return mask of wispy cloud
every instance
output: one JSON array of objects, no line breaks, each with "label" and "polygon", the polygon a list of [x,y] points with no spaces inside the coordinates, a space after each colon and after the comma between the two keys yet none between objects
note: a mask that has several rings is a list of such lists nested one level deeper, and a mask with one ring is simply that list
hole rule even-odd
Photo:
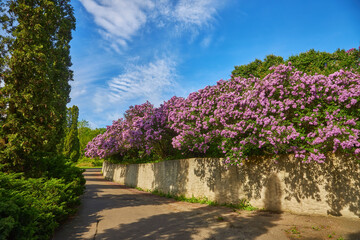
[{"label": "wispy cloud", "polygon": [[147,18],[145,11],[154,7],[154,3],[150,0],[133,0],[129,1],[125,0],[80,0],[86,10],[94,16],[94,22],[101,28],[103,37],[113,40],[117,44],[125,47],[127,43],[131,38],[139,29],[143,25],[146,23]]},{"label": "wispy cloud", "polygon": [[210,36],[208,36],[204,38],[200,43],[200,45],[204,48],[205,48],[209,47],[212,41],[212,37]]},{"label": "wispy cloud", "polygon": [[193,31],[204,26],[208,26],[215,18],[217,11],[220,5],[218,0],[180,0],[176,1],[170,0],[86,0],[79,0],[89,13],[93,15],[95,23],[100,27],[99,31],[104,38],[110,42],[110,46],[119,53],[128,44],[141,28],[150,22],[161,28],[166,26],[176,31],[191,30]]},{"label": "wispy cloud", "polygon": [[180,22],[186,24],[201,26],[208,23],[213,20],[214,16],[217,12],[216,7],[218,6],[217,1],[211,0],[199,0],[195,1],[191,0],[180,0],[175,7],[173,14],[176,19]]},{"label": "wispy cloud", "polygon": [[171,96],[178,90],[177,88],[175,64],[170,58],[155,59],[154,61],[144,65],[137,65],[133,64],[127,67],[126,68],[123,73],[107,82],[107,87],[99,88],[94,98],[94,101],[96,105],[96,111],[101,112],[109,108],[113,108],[114,104],[119,105],[121,104],[137,102],[138,99],[141,102],[148,100],[153,104],[158,105]]},{"label": "wispy cloud", "polygon": [[100,55],[96,53],[91,52],[89,55],[87,54],[82,57],[80,61],[76,61],[72,68],[73,68],[74,72],[74,81],[70,82],[71,86],[71,98],[76,101],[80,97],[86,94],[92,94],[94,86],[108,79],[106,76],[108,72],[110,72],[113,68],[119,64],[119,61],[113,58],[109,57],[105,58]]},{"label": "wispy cloud", "polygon": [[155,103],[158,103],[165,91],[171,91],[173,86],[176,84],[175,77],[175,63],[168,59],[159,59],[146,65],[132,65],[127,68],[124,73],[114,78],[108,82],[109,89],[111,93],[110,96],[110,101],[115,102],[122,101],[140,97],[146,98]]},{"label": "wispy cloud", "polygon": [[[148,100],[156,106],[175,95],[183,96],[189,93],[176,83],[182,77],[177,75],[176,67],[181,64],[182,56],[177,44],[177,40],[182,38],[186,41],[193,43],[200,33],[216,22],[217,12],[224,1],[211,0],[79,0],[83,7],[92,17],[96,25],[94,30],[101,34],[100,51],[96,51],[96,55],[90,54],[83,58],[80,65],[76,66],[75,75],[76,80],[73,84],[72,100],[73,104],[78,104],[84,117],[95,115],[104,120],[93,123],[100,126],[120,117],[130,105],[140,104]],[[200,42],[201,47],[208,47],[212,42],[212,37],[207,37]],[[144,34],[163,34],[158,39]],[[140,41],[146,39],[149,44]],[[158,55],[167,57],[153,57]],[[152,42],[152,38],[157,40]],[[83,59],[88,59],[85,63]]]}]

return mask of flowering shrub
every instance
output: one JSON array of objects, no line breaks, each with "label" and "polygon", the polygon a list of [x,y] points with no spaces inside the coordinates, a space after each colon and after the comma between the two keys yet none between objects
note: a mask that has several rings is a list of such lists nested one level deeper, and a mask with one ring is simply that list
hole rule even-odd
[{"label": "flowering shrub", "polygon": [[174,98],[163,104],[158,108],[154,108],[153,105],[148,102],[141,105],[132,106],[125,112],[125,119],[121,119],[114,121],[112,125],[107,127],[106,132],[94,138],[87,146],[85,156],[93,158],[97,157],[102,158],[117,155],[124,156],[130,154],[130,158],[142,157],[137,154],[141,152],[147,155],[154,154],[161,158],[166,158],[174,149],[168,147],[174,134],[167,124],[168,106]]},{"label": "flowering shrub", "polygon": [[[360,158],[360,76],[352,66],[358,66],[359,51],[355,48],[348,51],[339,50],[331,55],[311,51],[293,58],[297,63],[295,68],[291,63],[270,67],[266,76],[262,78],[252,77],[234,77],[227,81],[221,80],[214,86],[210,86],[190,94],[186,99],[174,97],[156,109],[149,102],[129,108],[125,114],[125,118],[114,121],[104,134],[98,136],[88,143],[85,156],[105,158],[116,156],[135,159],[150,156],[156,156],[162,159],[173,157],[180,152],[186,156],[199,157],[224,157],[227,164],[234,165],[241,165],[243,160],[252,155],[274,155],[293,153],[295,157],[307,162],[315,161],[321,163],[325,161],[326,152],[344,152]],[[260,75],[265,73],[263,67],[269,64],[281,62],[283,58],[268,56],[265,63],[257,62],[261,68]],[[240,70],[250,76],[252,71],[258,71],[257,63]],[[337,59],[328,67],[321,63],[320,59]],[[341,66],[351,66],[350,71],[341,70],[329,73]],[[314,69],[319,69],[327,74],[310,75]],[[320,65],[314,68],[308,61],[319,58],[315,63]],[[307,71],[297,71],[298,67]]]},{"label": "flowering shrub", "polygon": [[360,127],[358,116],[360,116],[359,106],[360,96],[360,76],[351,72],[340,71],[328,76],[318,75],[311,76],[294,70],[289,62],[289,66],[281,65],[272,68],[273,72],[268,75],[263,79],[253,78],[237,78],[226,81],[221,80],[214,86],[208,87],[190,94],[188,98],[182,101],[175,102],[169,115],[171,127],[178,135],[173,138],[173,147],[180,149],[187,149],[191,151],[206,152],[212,143],[216,142],[226,157],[225,162],[229,164],[241,164],[242,159],[255,154],[269,154],[294,153],[296,157],[308,162],[313,161],[324,162],[326,152],[340,150],[359,155],[360,151],[359,132]]},{"label": "flowering shrub", "polygon": [[92,141],[87,144],[85,151],[85,156],[87,157],[94,158],[98,157],[100,158],[104,158],[112,155],[117,154],[123,155],[126,151],[126,147],[129,147],[124,138],[127,134],[128,127],[126,123],[123,119],[121,119],[112,122],[114,123],[110,126],[107,126],[106,132],[95,137]]}]

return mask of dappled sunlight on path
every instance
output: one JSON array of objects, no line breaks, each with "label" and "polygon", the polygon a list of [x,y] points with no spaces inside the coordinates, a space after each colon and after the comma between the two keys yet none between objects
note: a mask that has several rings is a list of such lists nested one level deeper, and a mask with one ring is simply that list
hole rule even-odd
[{"label": "dappled sunlight on path", "polygon": [[68,221],[55,233],[54,240],[75,239],[223,239],[293,239],[300,235],[308,239],[325,239],[329,233],[335,232],[335,237],[339,237],[349,233],[345,239],[359,239],[360,222],[355,220],[336,218],[302,216],[285,213],[280,214],[260,211],[240,211],[236,212],[229,208],[210,206],[199,204],[180,202],[143,192],[104,180],[99,169],[88,169],[84,174],[87,181],[86,186],[86,191],[82,198],[82,202],[78,214]]}]

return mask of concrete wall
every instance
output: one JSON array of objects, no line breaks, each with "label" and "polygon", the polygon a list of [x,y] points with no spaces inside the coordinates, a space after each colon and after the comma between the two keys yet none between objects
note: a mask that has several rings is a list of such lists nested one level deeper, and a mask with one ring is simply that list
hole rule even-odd
[{"label": "concrete wall", "polygon": [[353,160],[343,157],[332,155],[327,163],[321,164],[316,163],[306,164],[290,156],[281,156],[277,163],[269,159],[254,158],[240,167],[231,167],[227,170],[220,159],[191,159],[167,161],[156,163],[123,165],[104,162],[102,170],[105,178],[126,185],[151,190],[156,189],[165,193],[184,195],[188,197],[206,197],[211,200],[221,203],[235,203],[241,199],[247,199],[255,207],[278,211],[288,211],[303,214],[336,215],[356,218],[360,218],[360,165]]}]

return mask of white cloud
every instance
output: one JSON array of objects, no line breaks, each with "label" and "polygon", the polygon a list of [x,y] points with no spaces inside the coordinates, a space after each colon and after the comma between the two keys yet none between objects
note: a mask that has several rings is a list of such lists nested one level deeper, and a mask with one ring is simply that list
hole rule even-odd
[{"label": "white cloud", "polygon": [[79,0],[89,13],[93,15],[95,23],[100,27],[99,31],[103,38],[111,42],[110,45],[114,50],[118,52],[127,45],[142,27],[146,26],[146,23],[151,22],[160,28],[168,27],[174,31],[179,32],[186,30],[190,30],[195,33],[197,29],[210,24],[214,19],[220,4],[218,0],[179,0],[176,2],[172,0],[83,0]]},{"label": "white cloud", "polygon": [[137,102],[138,99],[141,102],[148,100],[155,105],[158,105],[170,97],[174,95],[175,91],[178,90],[176,79],[175,64],[171,59],[167,58],[158,59],[145,65],[129,65],[124,71],[124,73],[114,78],[107,82],[107,86],[104,88],[98,88],[93,100],[96,106],[95,112],[101,112],[106,111],[109,109],[115,109],[114,106],[125,105],[129,103]]},{"label": "white cloud", "polygon": [[155,21],[161,21],[165,20],[176,24],[183,24],[181,25],[200,27],[206,25],[213,21],[218,9],[220,5],[219,1],[215,0],[179,0],[174,4],[175,1],[171,0],[157,0],[156,3],[155,8],[152,14],[153,17],[157,17]]},{"label": "white cloud", "polygon": [[[73,66],[74,76],[74,81],[70,81],[71,87],[71,91],[70,95],[72,100],[77,101],[81,97],[87,94],[91,94],[93,85],[99,82],[105,80],[103,75],[107,73],[111,69],[112,65],[119,64],[119,63],[109,57],[105,59],[100,55],[96,53],[91,52],[90,55],[85,55],[81,57],[81,61],[75,61]],[[101,59],[101,61],[98,60]]]},{"label": "white cloud", "polygon": [[205,48],[209,47],[212,41],[212,37],[210,36],[208,36],[204,38],[200,43],[200,45],[204,48]]},{"label": "white cloud", "polygon": [[144,97],[156,104],[162,99],[162,92],[171,90],[176,83],[174,79],[176,75],[175,72],[175,64],[169,59],[159,59],[146,65],[133,65],[128,67],[123,74],[122,74],[108,82],[109,89],[111,93],[110,98],[111,102],[123,101],[135,98]]},{"label": "white cloud", "polygon": [[179,22],[186,24],[201,26],[210,22],[213,18],[216,13],[216,9],[217,5],[216,1],[212,0],[180,0],[178,4],[176,5],[175,10],[173,14]]},{"label": "white cloud", "polygon": [[77,98],[87,93],[87,88],[85,87],[80,87],[76,88],[77,89],[71,91],[71,98]]},{"label": "white cloud", "polygon": [[93,15],[95,23],[102,28],[105,32],[104,37],[109,38],[113,40],[118,44],[122,46],[126,46],[126,41],[129,41],[134,34],[138,31],[140,27],[146,23],[147,18],[145,11],[154,7],[153,1],[149,0],[133,0],[129,1],[125,0],[79,0],[83,5],[87,11]]},{"label": "white cloud", "polygon": [[[84,118],[90,120],[89,116],[94,114],[99,121],[93,120],[94,125],[99,126],[110,124],[111,120],[118,119],[130,105],[140,104],[148,100],[156,106],[176,95],[184,96],[186,91],[178,85],[176,80],[180,79],[175,70],[177,64],[181,64],[181,54],[172,40],[178,37],[185,37],[193,42],[200,36],[201,31],[210,26],[216,21],[218,9],[222,6],[224,1],[214,0],[79,0],[86,10],[93,17],[96,31],[100,34],[101,40],[89,48],[90,54],[80,59],[81,64],[74,66],[76,81],[72,83],[72,103],[78,105]],[[140,35],[150,33],[159,33],[166,37],[157,45],[150,49],[145,43],[146,49],[142,49],[143,45],[139,44],[139,49],[135,48],[131,49],[127,46],[135,40],[148,40],[147,36]],[[212,42],[212,37],[199,40],[201,46],[208,47]],[[171,56],[171,58],[156,58],[148,62],[154,55]],[[92,48],[99,49],[93,54]],[[145,62],[142,66],[139,62]],[[118,53],[123,53],[119,57]]]}]

